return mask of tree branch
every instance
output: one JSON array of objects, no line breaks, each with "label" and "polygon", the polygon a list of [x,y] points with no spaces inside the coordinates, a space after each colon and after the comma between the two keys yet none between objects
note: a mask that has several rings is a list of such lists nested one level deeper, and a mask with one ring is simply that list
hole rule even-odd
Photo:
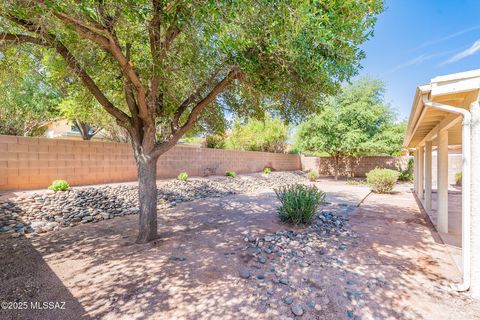
[{"label": "tree branch", "polygon": [[236,79],[240,79],[243,75],[243,74],[239,68],[235,67],[228,74],[228,75],[215,85],[215,87],[200,101],[199,101],[191,111],[186,122],[177,130],[173,134],[171,138],[164,142],[160,143],[156,143],[152,155],[154,157],[161,155],[175,145],[179,140],[187,131],[193,127],[197,120],[199,115],[222,91]]},{"label": "tree branch", "polygon": [[163,5],[161,0],[152,0],[153,12],[153,16],[149,23],[149,33],[150,47],[153,63],[153,75],[149,87],[149,91],[146,99],[151,102],[150,105],[153,108],[158,105],[157,101],[160,95],[158,89],[160,83],[161,77],[159,73],[161,69],[161,65],[167,54],[174,40],[180,32],[180,28],[177,26],[178,16],[181,10],[181,7],[177,8],[173,20],[167,30],[163,42],[161,39],[161,25],[162,21]]},{"label": "tree branch", "polygon": [[34,37],[27,35],[16,34],[4,33],[0,33],[0,41],[6,41],[14,43],[31,43],[44,46],[49,46],[49,42],[43,39]]},{"label": "tree branch", "polygon": [[187,99],[185,99],[175,112],[171,124],[172,132],[178,131],[180,117],[181,117],[188,107],[191,104],[198,98],[202,91],[214,82],[222,68],[219,68],[210,76],[208,80],[198,87],[195,90]]},{"label": "tree branch", "polygon": [[84,84],[95,97],[99,103],[103,106],[105,110],[116,118],[118,123],[124,127],[126,127],[129,122],[130,124],[130,117],[122,111],[114,106],[103,93],[98,87],[91,77],[88,74],[80,65],[73,55],[70,52],[61,42],[57,41],[54,46],[56,50],[65,60],[70,68],[74,71]]},{"label": "tree branch", "polygon": [[[119,64],[123,73],[131,82],[137,90],[137,103],[139,107],[139,116],[145,121],[150,121],[146,99],[146,90],[134,68],[133,64],[130,60],[126,58],[122,51],[114,34],[113,34],[106,29],[101,29],[87,25],[81,21],[61,12],[50,10],[59,20],[68,25],[73,26],[79,35],[84,38],[92,41],[97,44],[103,49],[112,55],[112,56]],[[43,0],[32,0],[35,2],[49,9]]]},{"label": "tree branch", "polygon": [[103,93],[92,79],[61,41],[57,40],[55,36],[45,31],[37,25],[27,20],[24,20],[16,17],[8,16],[3,16],[7,19],[31,32],[39,35],[46,44],[41,45],[47,45],[55,49],[65,60],[67,64],[72,70],[77,75],[87,88],[94,96],[107,112],[114,116],[119,124],[125,127],[130,121],[130,117],[122,111],[114,106]]}]

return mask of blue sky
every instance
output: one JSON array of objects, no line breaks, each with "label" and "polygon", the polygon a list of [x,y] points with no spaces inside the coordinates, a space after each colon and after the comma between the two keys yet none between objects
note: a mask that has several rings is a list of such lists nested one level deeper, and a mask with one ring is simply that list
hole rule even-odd
[{"label": "blue sky", "polygon": [[363,68],[359,75],[367,75],[381,79],[386,83],[386,99],[398,113],[399,119],[406,119],[409,115],[416,86],[429,83],[430,79],[436,76],[480,68],[480,4],[480,0],[386,0],[386,11],[381,14],[375,27],[375,36],[362,46],[367,58],[362,61]]}]

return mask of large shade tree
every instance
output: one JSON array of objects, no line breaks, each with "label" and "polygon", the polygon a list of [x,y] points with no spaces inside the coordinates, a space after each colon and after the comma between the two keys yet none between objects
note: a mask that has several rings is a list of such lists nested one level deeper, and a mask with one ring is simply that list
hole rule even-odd
[{"label": "large shade tree", "polygon": [[[157,237],[156,186],[156,165],[158,157],[174,146],[179,139],[193,127],[206,108],[220,102],[231,105],[234,112],[243,112],[266,96],[284,103],[273,104],[283,116],[311,112],[309,101],[323,93],[333,93],[341,82],[356,74],[363,54],[358,46],[371,36],[376,17],[383,7],[382,0],[353,0],[331,1],[297,0],[238,0],[234,1],[192,0],[163,1],[159,0],[22,0],[6,1],[0,7],[0,38],[2,42],[46,47],[59,54],[88,90],[117,123],[129,132],[138,169],[140,210],[138,242],[146,242]],[[115,102],[120,95],[124,98],[122,103]]]},{"label": "large shade tree", "polygon": [[321,153],[326,153],[334,159],[334,177],[338,180],[339,160],[347,156],[354,157],[370,155],[394,155],[399,154],[403,146],[403,138],[406,128],[404,123],[395,124],[395,116],[391,108],[384,100],[384,84],[379,80],[363,78],[350,85],[345,86],[341,92],[336,95],[321,100],[320,105],[321,111],[300,125],[296,138],[296,147],[304,152]]}]

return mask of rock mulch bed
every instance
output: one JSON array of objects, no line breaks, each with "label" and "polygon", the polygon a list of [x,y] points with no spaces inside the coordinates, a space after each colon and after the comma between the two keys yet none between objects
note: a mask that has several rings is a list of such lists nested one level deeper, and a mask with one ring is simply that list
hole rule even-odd
[{"label": "rock mulch bed", "polygon": [[[356,245],[358,236],[351,231],[348,221],[348,214],[356,207],[339,204],[330,204],[317,214],[312,224],[300,231],[281,231],[256,237],[248,236],[244,238],[246,244],[242,255],[246,260],[245,268],[239,271],[239,277],[254,287],[259,306],[265,309],[274,309],[278,314],[288,317],[310,317],[315,319],[325,313],[331,302],[326,291],[327,286],[322,277],[323,267],[331,267],[342,268],[344,261],[339,257],[340,253]],[[350,301],[356,301],[362,298],[362,293],[347,290],[344,294]],[[353,311],[349,310],[345,318],[354,318]],[[346,285],[352,284],[350,279]]]},{"label": "rock mulch bed", "polygon": [[[65,192],[49,193],[37,193],[15,198],[0,204],[0,238],[11,237],[19,237],[27,233],[42,233],[65,227],[70,227],[83,223],[97,222],[103,220],[138,213],[138,188],[133,185],[121,185],[117,186],[104,186],[81,188],[74,188]],[[242,176],[236,178],[222,177],[196,178],[185,181],[171,180],[159,183],[157,205],[159,209],[170,207],[182,202],[211,197],[219,197],[242,193],[247,193],[291,183],[306,182],[303,172],[273,172],[268,175],[259,174]]]}]

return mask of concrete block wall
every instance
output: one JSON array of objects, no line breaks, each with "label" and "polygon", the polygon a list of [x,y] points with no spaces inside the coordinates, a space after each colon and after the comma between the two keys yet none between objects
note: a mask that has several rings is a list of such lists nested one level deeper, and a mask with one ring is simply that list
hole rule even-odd
[{"label": "concrete block wall", "polygon": [[[463,163],[462,154],[454,153],[449,153],[448,160],[448,182],[451,186],[455,184],[455,176],[457,172],[462,172],[462,165]],[[436,153],[433,153],[432,158],[432,188],[437,189],[437,158]]]},{"label": "concrete block wall", "polygon": [[[405,169],[408,163],[408,157],[373,156],[354,158],[352,157],[344,158],[339,161],[339,175],[349,177],[365,177],[366,173],[377,167],[381,168],[398,169],[400,168]],[[334,175],[335,165],[334,157],[310,157],[302,156],[302,171],[316,170],[321,176],[330,176]]]},{"label": "concrete block wall", "polygon": [[[0,136],[0,190],[31,189],[48,187],[54,179],[65,179],[72,185],[82,185],[129,181],[135,181],[137,177],[136,167],[132,150],[129,144],[106,142],[69,140],[7,136]],[[299,155],[258,152],[250,152],[196,148],[176,146],[160,157],[157,169],[159,178],[173,178],[183,171],[187,172],[190,176],[203,176],[217,174],[223,175],[227,170],[239,173],[260,172],[266,165],[277,170],[297,170],[301,168]]]},{"label": "concrete block wall", "polygon": [[[132,181],[137,179],[136,166],[131,146],[127,144],[108,142],[5,136],[0,136],[0,190],[9,190],[47,188],[55,179],[65,179],[72,185],[82,185]],[[181,172],[185,171],[191,176],[223,175],[227,170],[242,173],[260,172],[267,166],[279,171],[304,170],[318,170],[321,175],[329,176],[334,174],[334,159],[326,157],[307,157],[298,155],[261,152],[251,152],[176,146],[159,158],[157,169],[157,178],[174,178]],[[340,172],[342,176],[364,177],[365,173],[378,166],[392,168],[405,167],[408,160],[406,157],[363,157],[358,159],[350,158],[341,161]]]}]

